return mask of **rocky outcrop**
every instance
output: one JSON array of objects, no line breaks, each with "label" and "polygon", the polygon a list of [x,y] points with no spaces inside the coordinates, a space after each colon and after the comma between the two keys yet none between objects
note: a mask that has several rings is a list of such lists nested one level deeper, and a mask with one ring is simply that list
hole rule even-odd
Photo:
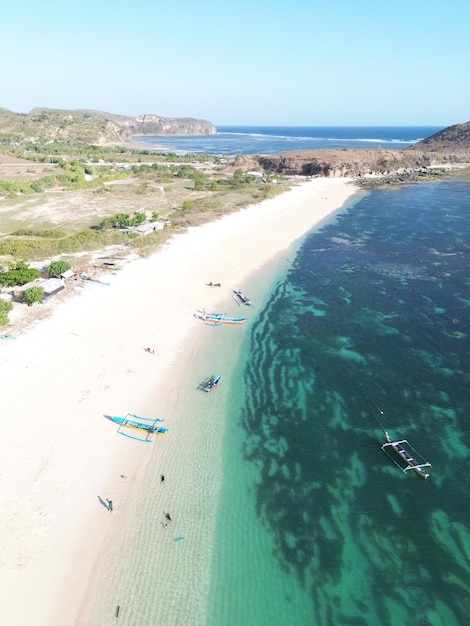
[{"label": "rocky outcrop", "polygon": [[415,169],[406,169],[393,172],[377,177],[359,177],[355,179],[355,184],[363,188],[369,189],[373,188],[396,185],[408,183],[420,182],[426,180],[430,180],[449,174],[449,167],[419,167]]},{"label": "rocky outcrop", "polygon": [[155,115],[146,114],[133,119],[129,124],[128,128],[132,134],[139,135],[177,135],[181,136],[200,135],[216,135],[217,129],[212,123],[205,120],[199,120],[191,118],[166,118]]},{"label": "rocky outcrop", "polygon": [[377,176],[386,177],[397,182],[411,181],[412,177],[435,176],[437,171],[448,172],[448,164],[470,164],[470,150],[463,150],[444,152],[409,150],[385,150],[381,149],[369,150],[354,149],[350,150],[320,150],[300,152],[289,152],[277,155],[258,157],[259,164],[262,168],[279,174],[288,175],[361,178]]},{"label": "rocky outcrop", "polygon": [[167,118],[156,115],[143,115],[136,117],[130,117],[98,111],[81,109],[72,111],[55,109],[35,108],[28,114],[17,114],[5,109],[0,109],[0,136],[9,136],[21,140],[44,140],[48,141],[59,140],[82,142],[98,145],[127,143],[131,141],[132,135],[209,135],[216,134],[217,130],[211,122],[189,118]]},{"label": "rocky outcrop", "polygon": [[319,149],[310,151],[298,152],[291,152],[275,155],[259,157],[259,163],[266,170],[289,175],[321,176],[328,177],[355,177],[374,174],[383,175],[390,172],[411,167],[425,167],[431,165],[432,159],[430,155],[423,153],[415,153],[406,156],[405,151],[397,150],[362,150],[358,149],[342,150]]},{"label": "rocky outcrop", "polygon": [[449,152],[470,151],[470,122],[451,126],[415,144],[406,150],[417,151]]},{"label": "rocky outcrop", "polygon": [[216,127],[209,121],[192,118],[168,118],[153,114],[145,114],[133,117],[93,110],[77,110],[72,113],[97,119],[104,119],[110,121],[125,132],[126,136],[130,139],[131,135],[181,135],[185,136],[198,135],[212,135],[217,133]]},{"label": "rocky outcrop", "polygon": [[287,175],[364,178],[376,175],[381,177],[384,182],[386,176],[388,181],[403,182],[436,175],[448,171],[447,165],[451,163],[458,164],[470,164],[470,122],[450,127],[404,150],[373,149],[369,150],[355,149],[331,150],[323,149],[301,152],[293,151],[275,155],[257,157],[259,165],[265,170]]}]

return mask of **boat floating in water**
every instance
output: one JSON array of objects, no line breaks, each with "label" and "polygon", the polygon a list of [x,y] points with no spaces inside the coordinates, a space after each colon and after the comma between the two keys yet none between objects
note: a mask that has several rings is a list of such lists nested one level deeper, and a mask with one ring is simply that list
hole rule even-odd
[{"label": "boat floating in water", "polygon": [[[380,447],[405,474],[409,470],[413,470],[422,477],[426,479],[429,477],[429,473],[425,468],[432,467],[430,463],[425,461],[409,443],[406,439],[394,441],[390,436],[388,432],[384,431],[386,442]],[[400,464],[396,459],[397,456],[403,461]],[[394,456],[389,454],[389,450],[394,451]],[[421,460],[416,460],[416,456],[420,457]]]},{"label": "boat floating in water", "polygon": [[[166,421],[163,419],[149,419],[130,413],[129,413],[124,417],[105,415],[105,417],[118,425],[118,433],[129,438],[144,442],[152,442],[155,435],[164,435],[168,432],[168,428],[164,428],[158,425],[160,423]],[[135,436],[135,431],[142,433],[142,437]]]},{"label": "boat floating in water", "polygon": [[233,289],[233,293],[239,304],[244,304],[248,306],[252,306],[252,302],[242,291],[238,289]]},{"label": "boat floating in water", "polygon": [[208,313],[204,310],[199,310],[193,315],[198,319],[202,320],[206,325],[210,325],[219,326],[225,324],[241,324],[245,322],[247,318],[237,317],[230,317],[223,313]]},{"label": "boat floating in water", "polygon": [[222,377],[223,376],[220,375],[216,376],[211,376],[205,379],[199,386],[200,389],[206,392],[210,392],[217,388],[218,384],[219,384]]}]

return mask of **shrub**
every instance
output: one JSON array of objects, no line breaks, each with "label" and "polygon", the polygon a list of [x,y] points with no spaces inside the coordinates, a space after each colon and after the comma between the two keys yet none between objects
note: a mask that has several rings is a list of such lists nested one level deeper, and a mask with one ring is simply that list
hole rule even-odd
[{"label": "shrub", "polygon": [[8,317],[8,313],[12,310],[13,306],[11,302],[6,301],[2,299],[0,299],[0,326],[4,325],[9,322]]},{"label": "shrub", "polygon": [[23,285],[37,278],[40,274],[39,270],[32,268],[24,261],[18,261],[15,265],[11,266],[7,271],[0,273],[0,282],[6,286]]},{"label": "shrub", "polygon": [[42,302],[44,298],[44,288],[40,286],[35,286],[25,290],[23,294],[23,300],[29,305],[27,306],[31,306],[36,302]]},{"label": "shrub", "polygon": [[60,276],[64,272],[65,272],[71,268],[71,265],[67,262],[62,260],[58,260],[52,262],[46,269],[47,273],[50,278],[54,278]]},{"label": "shrub", "polygon": [[137,226],[141,224],[146,221],[146,214],[143,212],[136,212],[132,218],[129,223],[130,226]]}]

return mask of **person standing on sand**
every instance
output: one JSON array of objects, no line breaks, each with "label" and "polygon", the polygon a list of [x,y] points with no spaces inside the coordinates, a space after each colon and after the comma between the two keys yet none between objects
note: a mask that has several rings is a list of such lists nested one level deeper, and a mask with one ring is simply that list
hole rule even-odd
[{"label": "person standing on sand", "polygon": [[108,510],[111,512],[113,512],[113,504],[112,500],[108,500]]},{"label": "person standing on sand", "polygon": [[161,478],[161,482],[164,482],[165,478],[165,477],[162,473]]}]

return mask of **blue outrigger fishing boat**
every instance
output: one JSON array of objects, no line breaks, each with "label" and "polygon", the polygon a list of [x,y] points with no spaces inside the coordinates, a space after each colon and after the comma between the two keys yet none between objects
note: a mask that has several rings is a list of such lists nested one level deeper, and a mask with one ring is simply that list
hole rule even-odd
[{"label": "blue outrigger fishing boat", "polygon": [[110,283],[108,282],[101,281],[97,279],[92,278],[85,273],[81,273],[79,277],[83,279],[82,280],[88,281],[93,283],[102,285],[106,286],[110,286]]},{"label": "blue outrigger fishing boat", "polygon": [[219,326],[225,324],[241,324],[245,322],[247,318],[237,317],[229,317],[224,313],[208,313],[204,310],[200,311],[199,310],[193,315],[198,319],[200,319],[207,325]]},{"label": "blue outrigger fishing boat", "polygon": [[[129,438],[144,442],[153,442],[153,435],[164,435],[168,432],[168,428],[164,428],[156,424],[166,421],[163,419],[149,419],[130,413],[129,413],[124,417],[105,415],[106,418],[119,425],[117,432]],[[136,431],[143,434],[146,433],[146,437],[138,437],[133,434]]]},{"label": "blue outrigger fishing boat", "polygon": [[216,376],[211,376],[204,380],[199,386],[200,389],[206,392],[210,392],[217,388],[218,384],[219,384],[222,377],[223,376],[220,375]]}]

